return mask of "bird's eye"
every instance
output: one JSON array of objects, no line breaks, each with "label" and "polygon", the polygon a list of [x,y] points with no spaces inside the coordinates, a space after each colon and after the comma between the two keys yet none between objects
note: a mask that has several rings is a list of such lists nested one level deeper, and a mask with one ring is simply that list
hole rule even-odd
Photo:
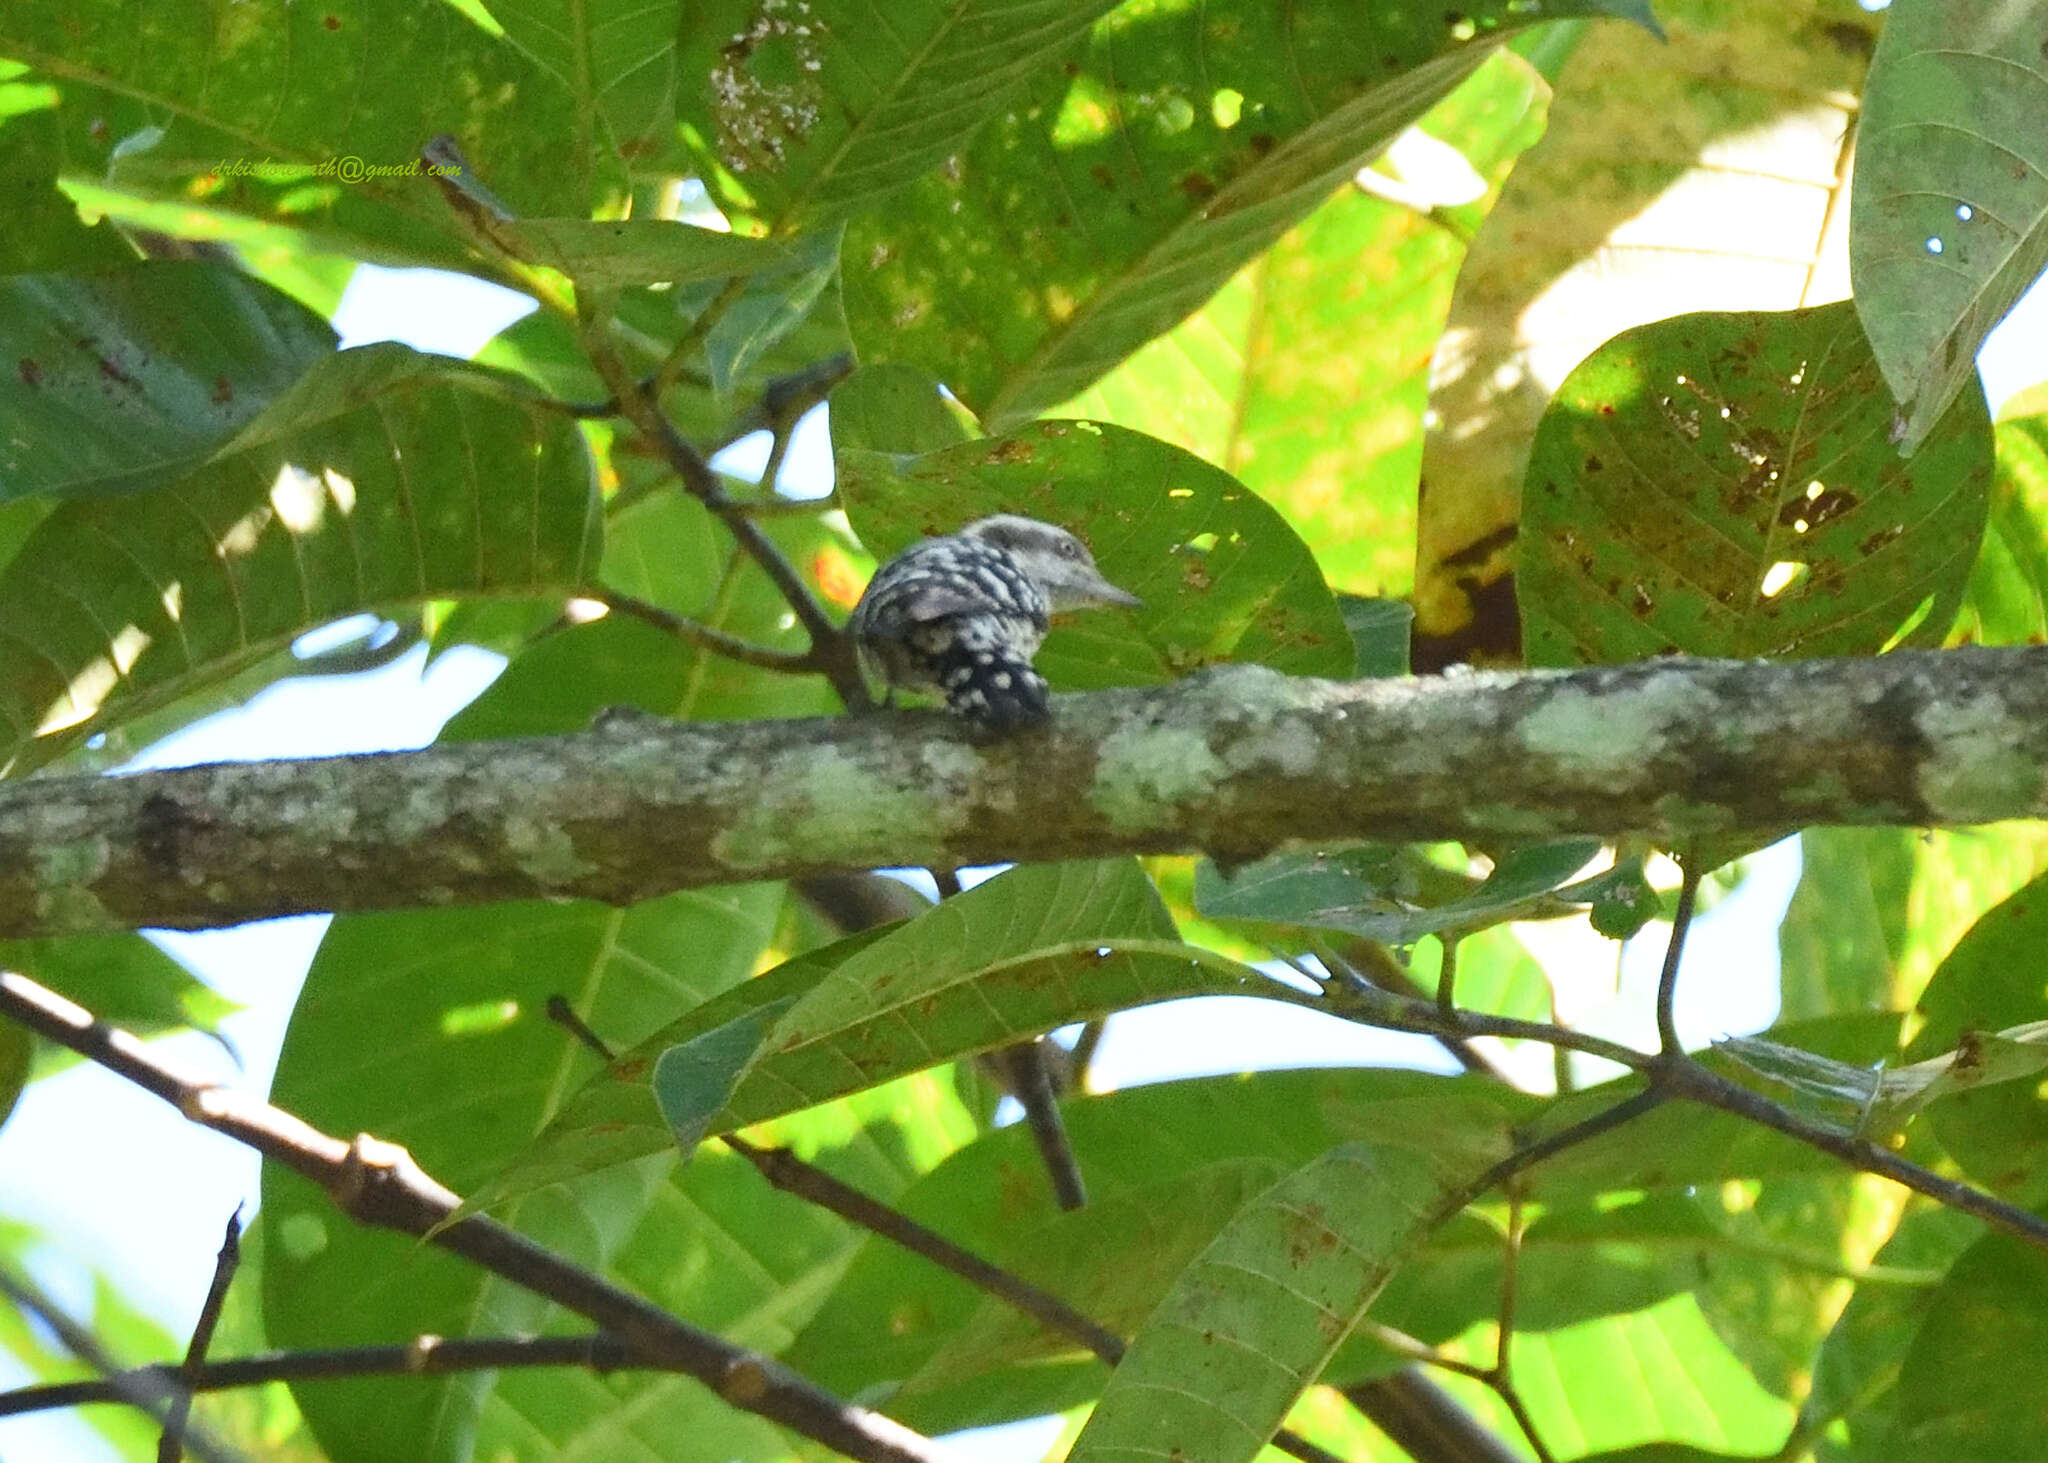
[{"label": "bird's eye", "polygon": [[1057,551],[1063,558],[1076,559],[1080,557],[1081,549],[1077,541],[1066,539],[1058,544]]}]

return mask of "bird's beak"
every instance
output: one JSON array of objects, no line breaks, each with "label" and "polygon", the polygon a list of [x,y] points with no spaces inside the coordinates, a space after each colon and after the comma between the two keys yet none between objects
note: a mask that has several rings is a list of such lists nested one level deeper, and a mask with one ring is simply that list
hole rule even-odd
[{"label": "bird's beak", "polygon": [[1089,589],[1090,597],[1099,604],[1124,606],[1136,608],[1143,606],[1143,600],[1119,588],[1100,576]]}]

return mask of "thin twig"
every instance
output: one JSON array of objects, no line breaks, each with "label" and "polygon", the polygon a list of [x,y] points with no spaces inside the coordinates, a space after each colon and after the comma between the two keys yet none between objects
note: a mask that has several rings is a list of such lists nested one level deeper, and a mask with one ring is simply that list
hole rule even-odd
[{"label": "thin twig", "polygon": [[[1326,969],[1358,989],[1374,989],[1408,999],[1421,1001],[1424,993],[1415,978],[1384,944],[1352,936],[1341,945],[1320,938],[1313,943],[1316,955]],[[1468,1072],[1490,1078],[1510,1087],[1514,1085],[1507,1072],[1460,1035],[1445,1031],[1426,1032]]]},{"label": "thin twig", "polygon": [[599,1372],[658,1369],[657,1365],[607,1332],[577,1336],[466,1338],[419,1337],[404,1345],[279,1352],[202,1364],[195,1369],[164,1363],[117,1372],[100,1379],[33,1386],[0,1393],[0,1417],[104,1403],[139,1405],[167,1402],[185,1393],[207,1393],[292,1381],[346,1379],[369,1377],[446,1375],[472,1370],[575,1366]]},{"label": "thin twig", "polygon": [[168,1408],[158,1448],[158,1463],[181,1463],[185,1435],[188,1427],[192,1398],[191,1379],[203,1365],[219,1321],[231,1280],[239,1266],[242,1206],[239,1202],[228,1220],[210,1284],[190,1338],[181,1369],[182,1386]]},{"label": "thin twig", "polygon": [[1700,860],[1694,857],[1686,862],[1658,988],[1656,1014],[1661,1050],[1667,1056],[1679,1053],[1682,1047],[1675,1022],[1675,1001],[1678,973],[1701,881]]},{"label": "thin twig", "polygon": [[[126,1387],[122,1379],[128,1374],[103,1347],[97,1337],[26,1277],[0,1266],[0,1294],[42,1323],[72,1356],[103,1375],[101,1380],[63,1384],[81,1387],[106,1387],[115,1399],[131,1404],[162,1423],[167,1419],[169,1396]],[[196,1423],[186,1427],[185,1446],[191,1454],[207,1463],[247,1463],[239,1452],[218,1440]]]},{"label": "thin twig", "polygon": [[697,620],[683,616],[629,594],[602,588],[590,591],[587,596],[610,610],[639,620],[707,650],[736,661],[784,673],[805,673],[817,670],[813,651],[790,652],[761,646]]},{"label": "thin twig", "polygon": [[1455,984],[1457,965],[1457,954],[1460,942],[1457,934],[1447,931],[1439,934],[1440,966],[1435,997],[1439,1009],[1447,1013],[1455,1011]]},{"label": "thin twig", "polygon": [[849,710],[866,710],[872,704],[849,637],[826,614],[820,602],[765,530],[737,507],[706,458],[683,437],[659,406],[659,392],[643,390],[631,377],[609,341],[594,326],[586,331],[586,345],[591,359],[620,404],[621,412],[654,444],[690,494],[704,504],[771,579],[809,635],[815,668],[826,675]]},{"label": "thin twig", "polygon": [[1513,1417],[1540,1463],[1556,1463],[1554,1459],[1513,1379],[1511,1359],[1512,1340],[1515,1333],[1519,1270],[1525,1226],[1525,1217],[1520,1184],[1511,1183],[1507,1185],[1508,1220],[1503,1242],[1503,1271],[1494,1363],[1486,1380]]},{"label": "thin twig", "polygon": [[1884,1177],[1951,1208],[1970,1214],[2041,1249],[2048,1250],[2048,1221],[1964,1183],[1944,1177],[1848,1131],[1804,1118],[1774,1101],[1708,1069],[1691,1056],[1658,1059],[1647,1071],[1656,1088],[1673,1096],[1729,1112],[1825,1152],[1861,1171]]},{"label": "thin twig", "polygon": [[467,1259],[590,1320],[659,1365],[691,1375],[736,1408],[753,1412],[866,1463],[937,1463],[941,1456],[927,1439],[885,1417],[836,1398],[772,1358],[733,1345],[570,1263],[494,1220],[479,1216],[456,1218],[461,1198],[428,1176],[402,1147],[364,1135],[346,1143],[275,1107],[179,1070],[127,1032],[96,1022],[90,1013],[19,975],[0,971],[0,1012],[170,1102],[188,1119],[243,1143],[322,1187],[339,1209],[361,1223],[411,1234]]}]

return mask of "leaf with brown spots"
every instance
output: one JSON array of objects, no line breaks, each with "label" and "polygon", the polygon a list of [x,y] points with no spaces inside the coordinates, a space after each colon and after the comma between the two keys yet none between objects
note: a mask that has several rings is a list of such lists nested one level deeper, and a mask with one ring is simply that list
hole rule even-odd
[{"label": "leaf with brown spots", "polygon": [[1889,440],[1892,405],[1850,303],[1799,311],[1692,314],[1629,330],[1601,347],[1569,376],[1542,418],[1525,481],[1518,585],[1528,659],[1535,664],[1613,663],[1674,651],[1724,657],[1845,655],[1940,641],[1956,611],[1985,523],[1993,444],[1981,390],[1966,393],[1913,457],[1901,461]]}]

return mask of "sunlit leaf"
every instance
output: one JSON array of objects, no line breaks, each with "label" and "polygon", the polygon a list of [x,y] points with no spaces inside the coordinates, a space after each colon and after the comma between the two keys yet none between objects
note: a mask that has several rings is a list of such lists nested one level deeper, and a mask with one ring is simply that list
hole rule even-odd
[{"label": "sunlit leaf", "polygon": [[1930,436],[1957,395],[1975,390],[1976,356],[1986,336],[2039,275],[2048,259],[2048,153],[2039,124],[2048,68],[2040,43],[2048,8],[2036,0],[1897,0],[1888,10],[1871,65],[1858,134],[1850,245],[1856,300],[1884,379],[1900,404],[1900,450],[1913,451]]}]

